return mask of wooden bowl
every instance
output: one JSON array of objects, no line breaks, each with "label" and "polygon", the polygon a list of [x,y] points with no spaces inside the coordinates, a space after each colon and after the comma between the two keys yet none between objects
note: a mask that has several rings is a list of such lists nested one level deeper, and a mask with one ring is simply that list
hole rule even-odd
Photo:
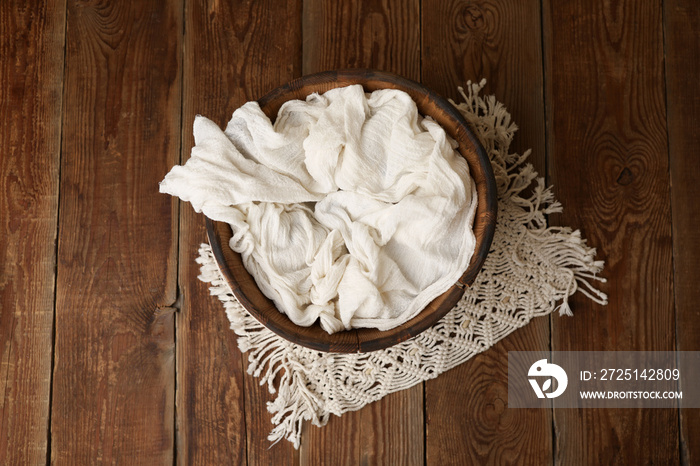
[{"label": "wooden bowl", "polygon": [[444,293],[436,298],[414,318],[395,328],[385,331],[373,329],[356,329],[329,334],[316,323],[310,327],[297,326],[288,317],[277,310],[273,302],[261,293],[252,277],[243,265],[241,256],[230,249],[228,245],[233,232],[228,224],[206,219],[208,238],[219,267],[237,299],[245,309],[264,325],[278,335],[293,342],[315,350],[344,353],[373,351],[385,348],[406,340],[429,328],[445,315],[462,297],[465,287],[471,284],[482,266],[491,244],[495,228],[497,212],[497,191],[490,162],[484,150],[471,132],[462,116],[448,101],[417,83],[390,73],[370,70],[339,70],[319,73],[302,77],[273,90],[258,101],[264,113],[274,121],[281,105],[288,100],[301,99],[314,92],[323,93],[331,89],[361,83],[367,92],[387,88],[398,89],[406,92],[414,99],[421,114],[430,116],[440,124],[450,136],[458,141],[460,154],[467,160],[478,194],[478,203],[473,227],[476,239],[476,247],[468,267],[460,279]]}]

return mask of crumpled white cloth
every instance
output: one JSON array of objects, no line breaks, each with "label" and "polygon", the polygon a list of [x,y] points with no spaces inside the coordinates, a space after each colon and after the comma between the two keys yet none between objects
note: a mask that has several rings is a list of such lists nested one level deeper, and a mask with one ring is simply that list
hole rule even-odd
[{"label": "crumpled white cloth", "polygon": [[297,325],[310,326],[318,319],[328,333],[367,326],[386,331],[410,319],[458,280],[473,254],[475,242],[472,226],[477,202],[476,191],[465,159],[454,151],[456,144],[435,121],[421,116],[409,95],[399,90],[379,90],[367,95],[361,86],[355,85],[310,95],[305,101],[289,101],[283,105],[273,125],[255,102],[248,102],[235,111],[224,132],[210,120],[198,115],[194,124],[195,147],[185,166],[175,166],[160,184],[160,191],[190,202],[195,209],[212,219],[229,223],[234,233],[229,246],[240,255],[262,291]]}]

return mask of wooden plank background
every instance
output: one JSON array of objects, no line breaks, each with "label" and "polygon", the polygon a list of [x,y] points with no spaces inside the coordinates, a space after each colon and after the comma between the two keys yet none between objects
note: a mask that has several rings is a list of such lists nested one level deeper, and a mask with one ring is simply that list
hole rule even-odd
[{"label": "wooden plank background", "polygon": [[[508,410],[507,405],[507,352],[521,350],[700,350],[700,294],[694,280],[700,267],[700,187],[700,93],[700,6],[694,0],[524,0],[386,0],[346,2],[327,0],[166,0],[86,2],[80,0],[21,2],[0,2],[0,304],[0,464],[383,464],[696,464],[700,457],[700,417],[695,410]],[[196,250],[206,239],[201,216],[157,191],[157,184],[173,164],[186,161],[193,143],[191,124],[198,113],[223,126],[235,108],[302,74],[347,67],[370,67],[394,72],[423,83],[448,97],[457,98],[457,86],[486,77],[487,89],[508,107],[521,129],[514,140],[514,150],[534,149],[530,160],[551,185],[566,209],[549,221],[580,228],[604,260],[610,304],[605,308],[578,296],[571,300],[575,318],[538,319],[472,360],[437,378],[330,421],[325,428],[305,426],[299,451],[284,440],[271,447],[266,437],[272,425],[265,405],[273,396],[247,373],[248,359],[239,352],[223,310],[197,277]]]},{"label": "wooden plank background", "polygon": [[[544,31],[552,47],[545,67],[547,76],[551,76],[547,89],[548,121],[551,136],[548,168],[551,182],[557,187],[557,195],[564,205],[576,205],[577,209],[567,209],[553,221],[577,225],[605,257],[608,283],[602,287],[609,294],[613,312],[601,313],[598,307],[577,297],[573,302],[582,315],[576,319],[552,319],[553,350],[674,350],[674,326],[670,187],[664,93],[662,6],[660,2],[632,0],[592,6],[586,2],[571,2],[565,6],[553,1],[546,3]],[[578,462],[591,464],[604,457],[617,464],[676,464],[679,460],[678,412],[674,410],[593,409],[582,414],[574,410],[555,410],[555,459],[563,464]],[[575,186],[568,182],[572,173],[590,173],[589,182]],[[609,434],[592,443],[586,439],[594,427]],[[585,120],[571,115],[587,115]]]},{"label": "wooden plank background", "polygon": [[108,462],[172,464],[174,452],[175,337],[174,332],[178,235],[176,207],[153,189],[169,166],[178,161],[180,124],[180,57],[181,6],[175,1],[130,2],[93,4],[67,1],[63,96],[62,138],[55,324],[55,353],[51,415],[51,460],[59,464],[70,461],[82,464]]},{"label": "wooden plank background", "polygon": [[56,253],[61,142],[61,115],[64,63],[65,3],[41,4],[37,3],[20,8],[19,2],[1,2],[0,7],[0,147],[0,254],[0,464],[37,464],[46,462],[50,439],[47,434],[50,416]]},{"label": "wooden plank background", "polygon": [[[514,120],[522,129],[515,138],[512,149],[521,152],[532,147],[531,161],[540,174],[545,174],[545,151],[542,52],[539,1],[505,0],[486,2],[423,0],[423,82],[444,95],[458,100],[457,87],[469,81],[478,82],[482,77],[488,80],[484,93],[495,94],[512,111]],[[428,464],[549,464],[552,456],[551,412],[547,410],[507,410],[507,351],[530,351],[550,347],[549,322],[545,319],[537,319],[488,351],[477,356],[440,377],[426,383],[426,458]]]}]

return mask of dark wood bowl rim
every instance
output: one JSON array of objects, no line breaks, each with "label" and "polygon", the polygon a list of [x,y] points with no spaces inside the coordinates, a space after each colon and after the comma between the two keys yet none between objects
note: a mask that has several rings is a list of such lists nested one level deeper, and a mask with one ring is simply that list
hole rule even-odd
[{"label": "dark wood bowl rim", "polygon": [[[291,92],[298,91],[308,85],[340,81],[357,81],[364,85],[366,81],[383,82],[394,88],[405,88],[409,93],[422,94],[434,103],[460,126],[472,145],[484,174],[486,191],[485,210],[481,218],[475,218],[475,228],[480,221],[481,239],[464,274],[454,285],[436,299],[442,299],[440,307],[428,315],[423,311],[402,325],[387,331],[379,331],[375,329],[356,329],[329,334],[322,330],[317,322],[313,327],[298,327],[276,309],[271,301],[263,296],[268,303],[261,310],[242,288],[227,263],[220,235],[225,235],[221,228],[230,228],[227,224],[206,218],[206,227],[209,242],[220,270],[242,306],[271,331],[292,342],[318,351],[347,353],[376,351],[412,338],[438,322],[462,297],[465,287],[471,285],[482,266],[490,248],[495,230],[497,214],[497,189],[490,161],[485,151],[458,110],[443,97],[414,81],[388,72],[364,69],[347,69],[321,72],[300,77],[271,91],[257,101],[262,108]],[[270,314],[271,308],[278,315]]]}]

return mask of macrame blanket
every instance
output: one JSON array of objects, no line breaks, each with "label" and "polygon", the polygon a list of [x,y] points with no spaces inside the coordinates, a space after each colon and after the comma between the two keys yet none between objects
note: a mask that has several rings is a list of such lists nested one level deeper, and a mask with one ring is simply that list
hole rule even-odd
[{"label": "macrame blanket", "polygon": [[286,438],[298,449],[303,422],[308,421],[322,427],[330,416],[356,410],[387,395],[433,378],[484,351],[515,330],[525,325],[534,317],[547,315],[558,310],[560,314],[572,315],[567,298],[578,290],[599,304],[607,304],[607,296],[592,286],[594,280],[605,281],[596,275],[602,270],[603,262],[595,260],[595,250],[587,246],[579,231],[564,227],[547,227],[546,215],[561,211],[561,206],[530,164],[526,163],[529,151],[521,155],[508,151],[516,128],[503,105],[492,96],[483,98],[478,95],[486,82],[476,84],[468,83],[466,93],[460,88],[464,102],[455,105],[464,116],[490,156],[498,185],[499,201],[498,221],[492,247],[481,272],[456,306],[434,326],[412,339],[381,351],[363,354],[337,354],[314,351],[292,343],[271,332],[246,312],[236,300],[219,270],[208,245],[201,245],[197,261],[201,266],[200,280],[210,283],[210,290],[222,303],[238,340],[239,349],[248,355],[250,373],[277,396],[268,406],[274,425],[269,440],[276,441]]},{"label": "macrame blanket", "polygon": [[274,125],[255,102],[248,102],[235,111],[224,132],[206,117],[197,116],[194,125],[195,146],[185,166],[175,166],[160,184],[160,190],[190,202],[195,210],[214,220],[230,223],[234,233],[229,246],[238,253],[262,292],[297,325],[308,326],[318,321],[328,333],[364,326],[388,331],[412,318],[455,283],[467,267],[476,246],[472,226],[477,204],[476,190],[465,159],[453,150],[456,144],[436,122],[419,114],[416,104],[406,92],[387,88],[367,94],[359,84],[308,96],[306,100],[292,100],[281,106]]}]

